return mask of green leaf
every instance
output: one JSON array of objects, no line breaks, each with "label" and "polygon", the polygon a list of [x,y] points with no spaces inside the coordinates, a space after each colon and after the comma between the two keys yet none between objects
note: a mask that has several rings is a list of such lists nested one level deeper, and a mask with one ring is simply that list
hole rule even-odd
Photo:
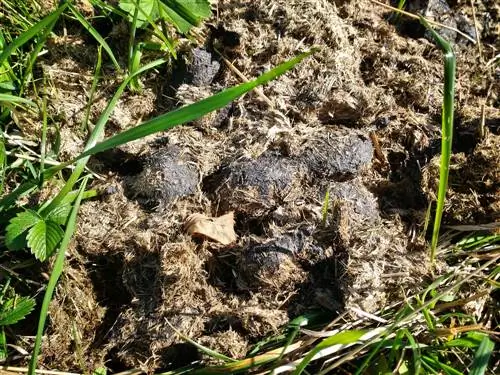
[{"label": "green leaf", "polygon": [[211,16],[210,3],[206,0],[162,0],[161,9],[166,12],[171,21],[178,29],[181,33],[185,33],[189,32],[190,28],[194,26],[198,26],[202,20]]},{"label": "green leaf", "polygon": [[34,37],[40,32],[57,20],[58,18],[68,5],[70,3],[66,2],[53,12],[48,15],[32,27],[20,35],[8,45],[3,49],[2,53],[0,53],[0,65],[3,65],[5,61],[9,58],[14,51],[29,41]]},{"label": "green leaf", "polygon": [[20,250],[26,246],[26,231],[38,223],[42,219],[35,211],[27,210],[17,214],[17,216],[11,219],[8,226],[6,228],[5,243],[8,249],[13,250]]},{"label": "green leaf", "polygon": [[[14,91],[16,88],[12,81],[3,81],[5,82],[0,82],[0,90],[10,91]],[[1,74],[0,76],[0,80],[2,78]]]},{"label": "green leaf", "polygon": [[490,340],[488,336],[484,336],[479,347],[476,352],[474,359],[471,365],[471,369],[468,375],[482,375],[486,373],[488,363],[495,346],[494,341]]},{"label": "green leaf", "polygon": [[466,336],[455,339],[454,339],[443,344],[447,347],[453,347],[472,348],[476,348],[479,346],[486,335],[481,333],[473,332],[469,332]]},{"label": "green leaf", "polygon": [[36,338],[29,366],[28,375],[35,375],[35,371],[37,366],[37,362],[41,347],[43,333],[47,316],[50,303],[57,283],[63,271],[66,251],[72,237],[75,231],[78,212],[82,198],[88,179],[89,178],[84,178],[74,205],[70,214],[64,234],[54,264],[47,286],[42,304],[39,318]]},{"label": "green leaf", "polygon": [[0,196],[3,192],[3,190],[5,177],[7,165],[6,163],[7,159],[5,144],[3,139],[0,135]]},{"label": "green leaf", "polygon": [[438,46],[441,48],[444,54],[444,84],[442,114],[441,147],[440,174],[437,198],[437,203],[431,243],[431,263],[434,263],[439,236],[446,195],[448,184],[450,161],[452,150],[453,129],[454,115],[454,101],[456,73],[456,59],[451,44],[439,35],[428,23],[421,15],[419,20],[431,33]]},{"label": "green leaf", "polygon": [[444,363],[439,361],[438,359],[431,356],[422,356],[422,360],[429,366],[436,370],[442,370],[441,372],[448,375],[464,375],[463,373]]},{"label": "green leaf", "polygon": [[127,12],[129,22],[133,22],[136,9],[137,5],[140,9],[137,15],[136,22],[136,27],[140,28],[148,24],[148,18],[152,18],[153,20],[157,17],[154,17],[155,13],[156,8],[156,0],[120,0],[119,6],[123,11]]},{"label": "green leaf", "polygon": [[5,333],[5,331],[3,327],[0,327],[0,361],[6,359],[8,354],[7,349],[7,343]]},{"label": "green leaf", "polygon": [[35,103],[30,100],[26,99],[16,96],[8,94],[0,94],[0,102],[4,102],[16,104],[25,104],[33,106],[35,106]]},{"label": "green leaf", "polygon": [[57,206],[50,212],[48,214],[46,218],[47,220],[51,221],[60,225],[65,225],[68,217],[71,211],[71,205],[68,201],[67,203],[63,203],[58,206]]},{"label": "green leaf", "polygon": [[107,374],[107,370],[106,367],[100,367],[98,368],[94,370],[93,369],[92,375],[105,375]]},{"label": "green leaf", "polygon": [[4,326],[14,324],[23,319],[33,310],[35,306],[35,302],[33,299],[25,297],[16,297],[10,299],[5,302],[1,308],[0,315],[0,326]]},{"label": "green leaf", "polygon": [[37,224],[30,229],[27,236],[28,246],[37,259],[44,261],[53,253],[64,234],[60,226],[56,222],[40,220]]}]

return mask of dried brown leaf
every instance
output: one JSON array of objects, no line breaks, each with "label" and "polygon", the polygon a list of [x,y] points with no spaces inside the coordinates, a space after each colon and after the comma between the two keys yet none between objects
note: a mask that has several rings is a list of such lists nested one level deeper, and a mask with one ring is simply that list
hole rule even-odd
[{"label": "dried brown leaf", "polygon": [[211,218],[204,215],[196,213],[189,216],[184,225],[186,231],[193,236],[200,236],[220,243],[224,245],[228,245],[236,241],[237,238],[234,229],[234,212],[230,212],[217,218]]}]

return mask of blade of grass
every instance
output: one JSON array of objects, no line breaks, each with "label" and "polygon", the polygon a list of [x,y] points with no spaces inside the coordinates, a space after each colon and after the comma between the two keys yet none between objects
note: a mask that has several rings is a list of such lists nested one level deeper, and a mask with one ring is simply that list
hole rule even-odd
[{"label": "blade of grass", "polygon": [[343,345],[352,344],[358,342],[363,336],[367,334],[367,330],[352,330],[338,333],[323,340],[311,350],[295,369],[293,375],[300,375],[305,369],[313,359],[313,357],[317,354],[322,350],[336,345]]},{"label": "blade of grass", "polygon": [[40,157],[39,180],[40,188],[43,184],[43,173],[45,162],[46,151],[47,131],[47,96],[45,90],[45,75],[44,77],[44,86],[43,90],[44,90],[42,102],[42,131],[40,149]]},{"label": "blade of grass", "polygon": [[48,310],[57,282],[63,271],[66,250],[69,244],[75,230],[77,216],[82,198],[89,177],[85,177],[83,180],[79,190],[79,193],[72,209],[69,217],[63,239],[61,241],[57,255],[51,275],[48,282],[41,309],[36,337],[35,344],[29,366],[28,375],[34,375],[36,369],[38,356],[41,348],[42,338]]},{"label": "blade of grass", "polygon": [[422,356],[422,361],[436,370],[442,370],[445,374],[452,375],[464,375],[463,373],[446,364],[441,362],[436,358],[435,358],[428,356]]},{"label": "blade of grass", "polygon": [[448,184],[449,168],[451,155],[453,131],[454,109],[455,78],[456,72],[456,59],[451,45],[435,31],[423,17],[420,17],[420,21],[431,33],[437,44],[444,51],[444,68],[445,72],[444,79],[444,93],[442,113],[442,121],[440,175],[437,200],[437,204],[434,224],[431,243],[431,263],[434,263],[435,259],[437,245]]},{"label": "blade of grass", "polygon": [[174,327],[168,320],[166,320],[167,324],[174,330],[174,332],[184,340],[191,344],[204,353],[209,356],[223,361],[226,362],[236,362],[238,361],[234,359],[226,356],[213,350],[198,343],[187,336],[185,335]]},{"label": "blade of grass", "polygon": [[329,189],[327,189],[324,199],[322,209],[322,223],[323,227],[325,227],[327,223],[328,217],[328,212],[330,204],[330,200]]},{"label": "blade of grass", "polygon": [[[139,5],[139,0],[134,0],[134,7],[135,5],[133,19],[131,23],[131,28],[129,32],[129,41],[128,72],[129,74],[133,74],[136,69],[138,68],[140,60],[140,55],[139,46],[135,44],[135,39],[140,6]],[[137,76],[135,76],[130,82],[130,86],[133,91],[140,91],[141,87]],[[135,60],[139,59],[139,61]]]},{"label": "blade of grass", "polygon": [[[280,355],[281,357],[284,348],[278,348],[254,357],[247,358],[234,362],[228,363],[224,365],[202,368],[189,372],[194,375],[206,375],[229,374],[233,374],[247,371],[258,366],[275,361]],[[300,348],[303,344],[303,342],[299,341],[286,348],[285,354],[290,353]]]},{"label": "blade of grass", "polygon": [[301,54],[290,60],[263,74],[254,80],[225,90],[219,93],[195,103],[178,109],[145,122],[137,127],[127,130],[108,139],[87,150],[76,158],[80,159],[113,148],[158,132],[167,130],[176,126],[199,118],[206,114],[223,107],[240,96],[260,85],[265,84],[283,74],[317,50],[313,50]]},{"label": "blade of grass", "polygon": [[8,94],[0,94],[0,102],[6,102],[16,104],[26,104],[32,106],[36,106],[36,104],[32,101],[27,99],[12,95]]},{"label": "blade of grass", "polygon": [[4,141],[2,134],[0,134],[0,194],[2,194],[4,186],[4,181],[6,173],[7,165],[7,158],[6,149]]},{"label": "blade of grass", "polygon": [[494,342],[490,340],[488,336],[484,336],[477,351],[476,351],[474,359],[471,365],[471,369],[470,370],[469,375],[481,375],[485,374],[489,360],[495,347]]},{"label": "blade of grass", "polygon": [[82,122],[80,130],[84,131],[83,130],[88,127],[88,125],[92,104],[99,80],[102,62],[102,46],[99,46],[97,50],[97,60],[96,65],[94,71],[93,79],[88,99],[87,105],[86,105],[84,118]]},{"label": "blade of grass", "polygon": [[96,40],[100,45],[107,53],[116,69],[119,71],[121,70],[120,66],[117,60],[114,55],[112,50],[108,44],[105,40],[99,33],[85,18],[71,3],[69,9],[75,17],[82,25]]},{"label": "blade of grass", "polygon": [[17,199],[29,194],[32,190],[37,188],[38,184],[38,180],[30,180],[20,185],[11,192],[1,199],[0,200],[0,212],[1,212],[7,209],[15,203]]},{"label": "blade of grass", "polygon": [[35,46],[30,54],[29,60],[25,70],[24,68],[23,76],[20,85],[20,90],[19,92],[21,96],[32,77],[32,70],[40,52],[45,44],[47,39],[52,31],[58,19],[56,17],[44,30],[38,38]]},{"label": "blade of grass", "polygon": [[25,44],[52,23],[56,21],[63,11],[68,7],[69,3],[67,2],[63,4],[53,12],[48,15],[36,24],[28,29],[18,37],[15,39],[7,46],[5,48],[0,55],[0,67],[3,63],[7,58],[9,58],[14,51]]}]

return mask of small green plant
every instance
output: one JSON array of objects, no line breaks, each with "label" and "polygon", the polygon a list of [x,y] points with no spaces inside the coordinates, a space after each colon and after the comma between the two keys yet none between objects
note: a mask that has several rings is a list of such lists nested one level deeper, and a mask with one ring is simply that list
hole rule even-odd
[{"label": "small green plant", "polygon": [[420,17],[420,21],[431,33],[437,44],[444,51],[444,86],[442,115],[441,148],[440,174],[435,217],[431,242],[431,250],[430,259],[434,264],[442,217],[448,184],[449,169],[452,147],[454,112],[455,77],[456,75],[456,59],[451,44],[439,35],[428,23],[423,17]]},{"label": "small green plant", "polygon": [[[189,1],[183,0],[120,0],[119,4],[119,8],[125,12],[130,24],[129,48],[128,63],[128,73],[132,74],[139,69],[142,56],[144,49],[157,49],[170,52],[172,56],[176,56],[173,38],[170,35],[167,24],[173,25],[180,33],[187,35],[192,27],[199,25],[201,21],[211,16],[210,3],[206,0]],[[136,33],[137,29],[145,29],[149,27],[152,29],[152,33],[160,43],[156,42],[144,42],[136,43]],[[130,83],[131,89],[135,91],[139,91],[141,86],[137,75]]]},{"label": "small green plant", "polygon": [[25,318],[35,307],[35,302],[32,298],[26,297],[22,297],[16,294],[14,290],[10,285],[10,279],[6,279],[6,281],[0,288],[0,360],[3,360],[7,358],[7,343],[5,331],[5,327],[16,323]]}]

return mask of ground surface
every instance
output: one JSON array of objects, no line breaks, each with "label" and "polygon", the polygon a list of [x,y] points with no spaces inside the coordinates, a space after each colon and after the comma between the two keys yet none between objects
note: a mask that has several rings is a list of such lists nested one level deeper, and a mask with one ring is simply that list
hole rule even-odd
[{"label": "ground surface", "polygon": [[[443,73],[442,55],[416,22],[400,19],[395,26],[388,21],[390,13],[368,1],[282,0],[252,1],[216,1],[214,16],[200,31],[205,45],[184,44],[186,67],[181,64],[145,76],[143,92],[123,95],[107,129],[107,136],[131,127],[141,121],[240,82],[214,51],[215,44],[248,79],[311,47],[320,46],[320,52],[262,90],[269,103],[253,92],[218,113],[94,158],[90,167],[104,178],[94,185],[107,187],[108,194],[82,205],[77,236],[68,255],[66,270],[50,309],[50,322],[41,363],[48,368],[80,371],[106,364],[113,372],[138,366],[149,371],[177,367],[198,356],[173,330],[232,357],[243,357],[252,343],[273,332],[299,314],[319,308],[336,315],[348,305],[370,312],[403,297],[429,277],[423,230],[425,212],[437,186]],[[481,59],[477,47],[454,33],[445,35],[454,41],[458,62],[456,133],[445,224],[477,224],[498,221],[500,156],[498,73],[486,64],[498,51],[498,3],[478,0],[476,10],[483,50]],[[79,129],[92,79],[96,45],[78,28],[68,23],[39,62],[39,68],[52,79],[51,112],[61,122],[63,156],[77,155],[86,138]],[[194,213],[219,216],[234,210],[237,242],[227,246],[192,238],[182,228],[187,217]],[[90,114],[94,122],[116,87],[112,67],[105,62],[104,77]],[[475,30],[469,1],[452,1],[452,22],[473,35]],[[107,35],[114,50],[125,50],[122,24],[110,25],[98,25]],[[331,204],[325,222],[322,207],[328,190]],[[477,130],[483,120],[486,134],[481,139]]]}]

